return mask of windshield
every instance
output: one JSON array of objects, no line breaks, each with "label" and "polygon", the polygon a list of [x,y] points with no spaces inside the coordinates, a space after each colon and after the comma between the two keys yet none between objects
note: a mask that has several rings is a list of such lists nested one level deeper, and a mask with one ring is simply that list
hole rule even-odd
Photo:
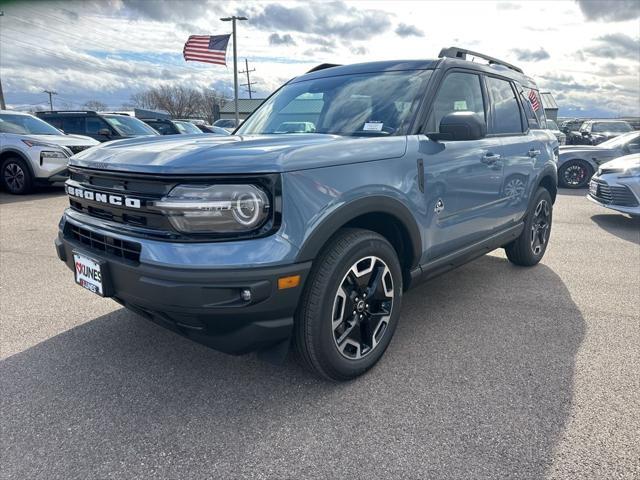
[{"label": "windshield", "polygon": [[120,135],[127,136],[159,135],[156,131],[138,119],[132,117],[121,115],[103,115],[104,118]]},{"label": "windshield", "polygon": [[559,130],[558,126],[557,125],[554,120],[548,119],[546,120],[547,128],[550,130]]},{"label": "windshield", "polygon": [[252,134],[318,133],[342,135],[391,135],[400,133],[410,120],[417,107],[421,88],[431,75],[431,70],[413,70],[411,71],[383,72],[345,75],[307,80],[287,84],[262,104],[243,124],[237,134]]},{"label": "windshield", "polygon": [[594,123],[592,127],[592,132],[627,132],[632,131],[632,127],[628,123],[624,122],[603,122],[601,123]]},{"label": "windshield", "polygon": [[640,132],[636,131],[631,131],[633,132],[626,133],[622,135],[618,136],[599,144],[599,147],[608,148],[618,148],[632,141],[640,136]]},{"label": "windshield", "polygon": [[44,135],[62,135],[63,133],[46,122],[38,118],[28,115],[0,114],[0,132],[5,133],[25,134]]},{"label": "windshield", "polygon": [[174,123],[180,132],[180,133],[185,134],[198,134],[202,133],[200,129],[191,123],[190,122],[180,121],[174,121]]}]

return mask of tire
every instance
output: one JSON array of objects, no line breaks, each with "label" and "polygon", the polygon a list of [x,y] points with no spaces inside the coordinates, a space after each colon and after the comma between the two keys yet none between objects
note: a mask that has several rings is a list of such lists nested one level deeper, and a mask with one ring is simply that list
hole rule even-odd
[{"label": "tire", "polygon": [[22,159],[15,157],[11,157],[6,159],[5,159],[0,167],[0,181],[5,190],[10,193],[16,195],[23,195],[31,192],[33,188],[33,179],[30,171],[26,164]]},{"label": "tire", "polygon": [[396,251],[384,237],[371,231],[358,229],[342,229],[326,245],[316,260],[306,284],[295,320],[294,331],[295,347],[303,364],[319,376],[334,381],[345,381],[361,375],[375,365],[385,352],[395,331],[400,313],[402,294],[402,274]]},{"label": "tire", "polygon": [[593,168],[586,162],[582,160],[569,160],[561,166],[558,172],[558,179],[561,187],[573,189],[585,188],[588,185],[589,181],[594,173]]},{"label": "tire", "polygon": [[550,193],[545,188],[541,187],[537,191],[531,207],[526,216],[524,227],[523,231],[517,239],[505,246],[506,255],[510,262],[517,265],[524,266],[533,266],[540,262],[546,251],[551,231],[552,221],[553,205]]}]

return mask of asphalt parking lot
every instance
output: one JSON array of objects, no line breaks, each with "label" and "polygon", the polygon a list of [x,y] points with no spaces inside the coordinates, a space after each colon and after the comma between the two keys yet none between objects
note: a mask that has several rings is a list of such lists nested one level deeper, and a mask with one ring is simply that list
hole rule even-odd
[{"label": "asphalt parking lot", "polygon": [[71,272],[57,260],[52,244],[59,216],[67,202],[61,190],[54,189],[21,198],[0,195],[2,444],[1,477],[8,479],[166,478],[325,478],[474,478],[640,478],[640,222],[593,205],[579,192],[562,191],[556,204],[551,243],[542,264],[532,269],[514,268],[499,251],[411,291],[405,296],[402,320],[384,360],[370,373],[349,384],[333,385],[311,377],[291,360],[281,366],[265,363],[253,356],[231,357],[192,343],[74,285]]}]

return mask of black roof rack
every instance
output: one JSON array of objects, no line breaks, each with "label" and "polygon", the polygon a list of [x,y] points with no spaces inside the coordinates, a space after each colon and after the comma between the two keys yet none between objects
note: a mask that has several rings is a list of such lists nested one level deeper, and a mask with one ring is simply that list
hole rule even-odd
[{"label": "black roof rack", "polygon": [[88,110],[58,110],[54,111],[41,111],[36,113],[43,114],[50,114],[69,113],[81,113],[93,115],[97,115],[97,112]]},{"label": "black roof rack", "polygon": [[333,67],[342,66],[339,64],[334,64],[325,63],[317,65],[305,73],[310,73]]},{"label": "black roof rack", "polygon": [[501,65],[517,72],[523,74],[523,70],[511,64],[487,55],[458,47],[451,47],[447,48],[443,48],[438,55],[439,58],[447,57],[448,58],[456,58],[466,60],[468,55],[485,59],[491,64]]}]

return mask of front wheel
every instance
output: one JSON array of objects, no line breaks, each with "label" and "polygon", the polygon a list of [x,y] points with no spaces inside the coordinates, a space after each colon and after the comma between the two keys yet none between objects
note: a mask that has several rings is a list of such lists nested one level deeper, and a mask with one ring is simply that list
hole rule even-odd
[{"label": "front wheel", "polygon": [[26,194],[31,192],[33,185],[33,180],[30,171],[22,159],[11,157],[3,161],[1,167],[1,175],[0,179],[5,189],[10,193],[16,195]]},{"label": "front wheel", "polygon": [[550,193],[544,188],[540,187],[536,193],[532,206],[525,219],[523,231],[517,239],[505,246],[507,258],[514,264],[522,266],[532,266],[537,264],[545,254],[549,239],[551,230],[553,205]]},{"label": "front wheel", "polygon": [[393,336],[399,317],[402,294],[402,274],[396,252],[386,239],[374,232],[357,229],[344,229],[339,232],[324,249],[315,262],[314,267],[307,282],[295,323],[295,340],[296,348],[305,365],[320,376],[335,381],[344,381],[361,375],[373,366],[383,355]]},{"label": "front wheel", "polygon": [[569,160],[561,166],[558,172],[559,185],[566,188],[577,189],[586,187],[590,179],[593,174],[593,170],[589,164],[582,160]]}]

